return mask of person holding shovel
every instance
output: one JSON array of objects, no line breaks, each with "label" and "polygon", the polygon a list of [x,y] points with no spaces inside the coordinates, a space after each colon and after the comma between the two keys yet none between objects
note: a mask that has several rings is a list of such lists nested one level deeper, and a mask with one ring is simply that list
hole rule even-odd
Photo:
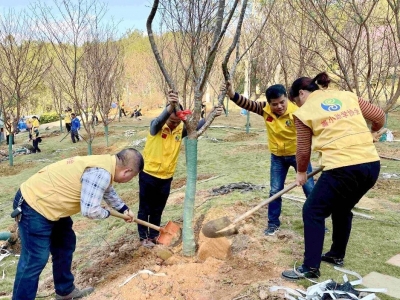
[{"label": "person holding shovel", "polygon": [[[152,120],[150,125],[150,129],[143,153],[145,163],[144,170],[139,175],[139,208],[137,218],[155,225],[160,226],[162,214],[170,193],[171,184],[176,167],[180,150],[182,139],[188,134],[182,121],[177,115],[175,109],[175,105],[179,105],[183,111],[183,107],[179,104],[178,95],[170,90],[168,97],[169,103],[159,116]],[[138,231],[141,242],[144,247],[151,248],[155,246],[159,232],[155,230],[142,225],[138,224]],[[222,105],[214,108],[217,116],[221,115],[223,111]],[[205,120],[201,119],[196,129],[200,129],[204,125]]]},{"label": "person holding shovel", "polygon": [[[377,132],[385,125],[385,114],[382,109],[365,101],[351,92],[328,89],[330,78],[324,71],[314,78],[302,77],[293,82],[290,92],[290,96],[300,108],[294,113],[297,132],[297,174],[296,179],[297,185],[302,186],[306,183],[306,171],[310,158],[311,150],[316,151],[320,157],[320,164],[324,169],[312,192],[308,197],[303,207],[304,237],[305,248],[303,264],[296,268],[284,271],[282,275],[285,279],[294,280],[305,278],[317,278],[321,275],[319,271],[321,260],[339,266],[343,265],[352,225],[352,209],[358,202],[374,185],[379,175],[380,167],[380,158],[373,143],[377,136]],[[331,215],[332,220],[332,244],[329,251],[323,254],[324,232],[325,219]],[[368,128],[365,119],[370,120],[372,124],[371,129]]]},{"label": "person holding shovel", "polygon": [[[267,131],[268,143],[269,149],[271,153],[270,180],[270,197],[283,190],[288,171],[291,166],[297,171],[296,158],[296,130],[293,118],[293,113],[299,108],[288,99],[286,90],[284,86],[280,84],[276,84],[268,87],[265,93],[267,101],[253,101],[248,99],[242,95],[235,93],[231,81],[222,84],[221,90],[226,92],[232,101],[242,108],[259,115],[264,119]],[[280,197],[268,204],[268,226],[264,231],[265,235],[273,236],[279,230],[280,226],[280,222],[279,218],[282,210],[282,198]],[[314,186],[314,182],[313,177],[310,177],[303,186],[303,190],[306,196],[309,196]],[[307,169],[307,173],[312,172],[312,166],[308,162]]]},{"label": "person holding shovel", "polygon": [[75,287],[71,266],[76,244],[76,237],[72,227],[73,223],[71,216],[80,212],[83,216],[93,219],[104,219],[110,217],[110,211],[101,207],[102,200],[117,211],[130,217],[125,220],[132,223],[134,217],[133,213],[119,197],[112,185],[113,182],[126,183],[139,174],[143,169],[144,163],[142,155],[132,147],[121,151],[115,155],[96,155],[71,157],[49,165],[45,167],[21,184],[20,188],[17,192],[13,204],[14,211],[12,215],[17,219],[22,248],[15,278],[12,300],[31,300],[35,299],[38,287],[39,277],[47,263],[50,252],[52,256],[53,277],[56,295],[55,299],[74,299],[83,297],[92,292],[94,288],[88,288],[81,290]]}]

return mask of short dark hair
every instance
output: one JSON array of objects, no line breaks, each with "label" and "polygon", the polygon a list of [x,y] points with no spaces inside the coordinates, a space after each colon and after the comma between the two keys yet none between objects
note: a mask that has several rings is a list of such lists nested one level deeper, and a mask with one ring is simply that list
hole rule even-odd
[{"label": "short dark hair", "polygon": [[75,113],[71,113],[71,116],[76,116],[76,114]]},{"label": "short dark hair", "polygon": [[142,171],[144,167],[144,160],[142,155],[139,151],[134,148],[126,148],[117,153],[116,155],[120,162],[122,166],[129,167],[133,167],[134,171],[137,171],[138,173]]},{"label": "short dark hair", "polygon": [[286,98],[287,97],[287,93],[285,87],[281,84],[276,84],[267,88],[265,93],[268,103],[270,103],[272,99],[277,99],[281,97],[283,94]]}]

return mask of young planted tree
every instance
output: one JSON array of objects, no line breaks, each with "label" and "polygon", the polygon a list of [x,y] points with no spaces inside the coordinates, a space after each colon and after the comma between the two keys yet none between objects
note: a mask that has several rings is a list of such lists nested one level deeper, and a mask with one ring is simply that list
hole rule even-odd
[{"label": "young planted tree", "polygon": [[[96,114],[98,112],[104,126],[107,147],[108,145],[108,126],[110,122],[109,116],[111,108],[112,102],[119,98],[122,93],[123,65],[123,55],[120,43],[114,40],[116,33],[113,28],[108,26],[104,27],[96,26],[91,29],[95,30],[90,34],[95,38],[90,42],[85,43],[84,48],[85,55],[82,62],[88,79],[88,89],[90,98],[94,100],[95,105],[92,108],[92,125],[94,125]],[[94,131],[96,127],[92,126]]]},{"label": "young planted tree", "polygon": [[2,111],[2,115],[8,116],[8,121],[4,123],[7,131],[10,132],[9,149],[9,162],[11,167],[13,164],[13,156],[12,152],[13,136],[17,129],[17,123],[21,116],[21,108],[35,92],[43,77],[51,64],[50,60],[46,56],[44,43],[33,39],[35,32],[37,28],[34,20],[24,11],[17,13],[11,10],[0,16],[0,67],[1,71],[0,82],[0,106]]},{"label": "young planted tree", "polygon": [[[194,97],[192,109],[194,113],[184,121],[188,134],[186,144],[187,185],[184,204],[183,227],[183,255],[192,256],[195,252],[195,244],[193,228],[193,220],[197,173],[197,139],[211,123],[216,113],[212,112],[203,128],[198,131],[196,129],[200,116],[202,100],[213,65],[222,40],[237,8],[239,0],[231,1],[227,4],[225,0],[206,0],[201,3],[193,0],[187,1],[167,0],[162,2],[162,20],[168,20],[170,33],[176,35],[182,42],[178,45],[183,47],[186,60],[180,63],[186,67],[179,69],[183,72],[190,68],[189,80],[182,82],[186,85],[192,86]],[[171,79],[170,72],[166,67],[158,49],[152,27],[152,23],[160,4],[160,0],[154,0],[150,14],[147,21],[147,30],[152,49],[158,64],[170,89],[176,92],[190,90],[186,87],[179,86]],[[243,12],[247,5],[243,5]],[[242,21],[238,20],[240,27]]]},{"label": "young planted tree", "polygon": [[54,7],[50,7],[41,2],[36,3],[33,10],[40,20],[40,25],[42,29],[41,34],[42,39],[51,44],[51,51],[47,51],[50,56],[58,61],[54,66],[54,80],[64,94],[73,105],[76,114],[80,116],[83,127],[87,134],[86,140],[88,147],[88,155],[92,154],[92,143],[95,137],[94,127],[91,126],[92,120],[92,114],[96,112],[98,104],[90,91],[90,87],[96,84],[90,81],[97,80],[95,76],[89,76],[85,66],[88,60],[87,55],[90,48],[85,45],[95,42],[100,42],[97,30],[103,22],[103,18],[106,12],[106,5],[94,0],[62,0],[64,1],[53,0]]}]

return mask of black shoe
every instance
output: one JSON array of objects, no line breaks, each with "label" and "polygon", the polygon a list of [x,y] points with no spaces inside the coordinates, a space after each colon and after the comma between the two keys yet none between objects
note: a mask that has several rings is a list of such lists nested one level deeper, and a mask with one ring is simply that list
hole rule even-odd
[{"label": "black shoe", "polygon": [[295,268],[297,269],[286,270],[282,272],[282,277],[287,280],[297,280],[305,278],[318,278],[320,277],[320,273],[319,269],[315,268],[309,268],[303,265],[302,266]]},{"label": "black shoe", "polygon": [[327,252],[326,254],[322,254],[321,258],[321,262],[322,261],[341,267],[344,265],[344,261],[343,258],[338,258],[332,257],[327,255]]}]

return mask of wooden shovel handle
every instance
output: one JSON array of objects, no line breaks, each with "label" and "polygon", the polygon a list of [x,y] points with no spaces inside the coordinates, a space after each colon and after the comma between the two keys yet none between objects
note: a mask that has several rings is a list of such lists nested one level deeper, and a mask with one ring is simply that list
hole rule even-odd
[{"label": "wooden shovel handle", "polygon": [[[279,192],[275,194],[269,198],[263,201],[259,204],[250,210],[235,219],[232,223],[232,224],[236,224],[241,221],[245,219],[252,214],[262,207],[278,198],[282,195],[288,192],[297,186],[295,181],[294,182]],[[323,169],[323,167],[319,167],[307,175],[307,179],[308,179],[318,173]]]},{"label": "wooden shovel handle", "polygon": [[[162,228],[159,227],[155,225],[144,221],[136,218],[131,219],[136,223],[153,229],[158,231],[162,231]],[[131,218],[128,216],[111,209],[110,211],[110,215],[126,220],[130,220]]]}]

